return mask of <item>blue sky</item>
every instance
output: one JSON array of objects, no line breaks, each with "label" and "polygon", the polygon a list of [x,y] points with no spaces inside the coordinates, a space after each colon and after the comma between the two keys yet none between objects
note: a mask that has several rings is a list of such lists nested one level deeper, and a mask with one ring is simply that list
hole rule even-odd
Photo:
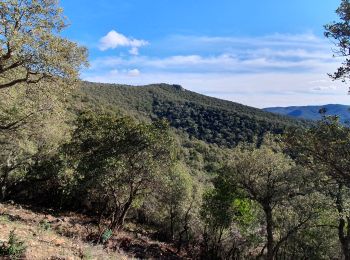
[{"label": "blue sky", "polygon": [[335,11],[341,0],[295,0],[291,1],[271,0],[200,0],[79,0],[61,0],[60,3],[71,25],[64,33],[64,35],[88,47],[90,54],[90,68],[82,71],[82,78],[91,81],[139,85],[160,82],[180,84],[189,90],[258,107],[337,103],[348,104],[350,97],[346,95],[348,86],[340,82],[332,82],[326,74],[335,70],[341,61],[332,57],[332,46],[329,40],[323,38],[323,25],[337,19]]}]

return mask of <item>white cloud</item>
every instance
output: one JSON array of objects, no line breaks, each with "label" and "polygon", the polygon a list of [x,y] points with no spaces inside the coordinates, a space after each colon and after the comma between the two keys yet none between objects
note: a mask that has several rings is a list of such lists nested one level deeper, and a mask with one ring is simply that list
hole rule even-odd
[{"label": "white cloud", "polygon": [[320,71],[327,73],[327,68],[333,69],[339,62],[331,57],[326,57],[325,53],[318,55],[315,53],[306,52],[278,51],[275,53],[271,50],[268,55],[260,50],[256,50],[254,54],[248,56],[242,57],[230,54],[223,54],[212,56],[188,55],[179,55],[160,58],[143,56],[139,57],[105,57],[91,62],[92,68],[109,68],[117,66],[136,66],[146,68],[149,70],[156,70],[170,72],[182,72],[203,73],[217,72],[226,73],[254,73],[270,71],[274,71],[277,73],[280,71],[298,72],[296,71]]},{"label": "white cloud", "polygon": [[140,71],[137,69],[132,69],[128,71],[128,75],[132,77],[136,77],[140,75]]},{"label": "white cloud", "polygon": [[[126,79],[131,80],[129,79],[137,77],[141,75],[141,72],[137,69],[124,69],[120,70],[116,69],[113,69],[106,72],[102,75],[101,73],[100,76],[90,76],[88,77],[90,81],[95,81],[108,83],[112,83],[114,81],[108,80],[111,79],[115,79],[114,83],[116,79]],[[101,78],[102,76],[103,78],[103,79]]]},{"label": "white cloud", "polygon": [[99,49],[103,51],[105,51],[109,49],[115,49],[119,47],[130,47],[129,53],[133,55],[138,55],[139,53],[139,48],[144,46],[148,44],[148,42],[144,40],[140,40],[126,37],[126,36],[113,30],[112,30],[105,36],[100,39],[99,45]]}]

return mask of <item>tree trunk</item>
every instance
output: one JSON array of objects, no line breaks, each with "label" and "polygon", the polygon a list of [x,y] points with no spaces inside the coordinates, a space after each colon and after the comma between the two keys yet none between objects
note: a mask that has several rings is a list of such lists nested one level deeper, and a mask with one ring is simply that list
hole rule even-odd
[{"label": "tree trunk", "polygon": [[273,260],[274,256],[274,248],[273,229],[273,228],[272,209],[270,205],[265,205],[264,208],[265,215],[266,219],[266,223],[267,239],[267,245],[266,243],[267,252],[266,259],[269,260]]},{"label": "tree trunk", "polygon": [[123,227],[125,220],[126,215],[131,206],[133,199],[131,196],[121,209],[121,211],[116,213],[117,218],[116,216],[115,218],[112,222],[110,228],[111,230],[120,229]]},{"label": "tree trunk", "polygon": [[5,168],[3,175],[3,176],[0,187],[1,191],[0,189],[1,194],[0,201],[5,201],[7,190],[7,178],[8,180],[9,170],[8,172]]},{"label": "tree trunk", "polygon": [[175,219],[174,214],[173,208],[171,205],[170,212],[170,229],[171,235],[170,233],[171,241],[175,240],[174,239],[174,217]]},{"label": "tree trunk", "polygon": [[339,221],[338,229],[338,233],[339,239],[341,243],[342,250],[344,257],[345,260],[350,260],[350,239],[349,234],[344,234],[346,233],[345,228],[348,225],[350,225],[349,220],[347,224],[346,222],[342,217]]},{"label": "tree trunk", "polygon": [[344,259],[346,260],[350,260],[350,248],[349,241],[347,238],[346,241],[345,240],[343,244],[342,242],[342,248],[344,256]]},{"label": "tree trunk", "polygon": [[7,186],[3,185],[1,187],[1,194],[0,201],[5,201],[6,193],[6,187]]},{"label": "tree trunk", "polygon": [[346,223],[347,228],[347,232],[345,240],[343,252],[344,252],[345,260],[350,260],[350,217],[348,216],[346,217],[347,225]]}]

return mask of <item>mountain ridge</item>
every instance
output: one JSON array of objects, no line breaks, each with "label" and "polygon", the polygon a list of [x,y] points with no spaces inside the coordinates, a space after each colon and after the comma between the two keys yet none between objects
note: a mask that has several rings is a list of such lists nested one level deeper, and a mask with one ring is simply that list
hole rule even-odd
[{"label": "mountain ridge", "polygon": [[118,110],[142,119],[153,120],[164,118],[168,120],[171,126],[181,131],[186,133],[190,136],[210,143],[224,146],[233,147],[242,142],[254,142],[255,138],[260,138],[267,132],[271,132],[277,134],[282,133],[287,127],[294,126],[301,126],[307,124],[306,121],[302,121],[284,116],[278,115],[255,108],[233,102],[203,95],[185,89],[179,85],[171,85],[162,83],[142,86],[134,86],[114,84],[83,82],[79,91],[82,96],[83,101],[95,107],[102,106],[111,110]]},{"label": "mountain ridge", "polygon": [[344,123],[350,120],[350,115],[349,108],[350,110],[350,105],[336,104],[328,104],[324,105],[320,105],[298,106],[276,107],[269,107],[262,110],[270,112],[295,118],[310,120],[317,120],[321,119],[322,115],[321,116],[320,111],[323,107],[325,110],[325,115],[335,115],[339,116],[341,122]]}]

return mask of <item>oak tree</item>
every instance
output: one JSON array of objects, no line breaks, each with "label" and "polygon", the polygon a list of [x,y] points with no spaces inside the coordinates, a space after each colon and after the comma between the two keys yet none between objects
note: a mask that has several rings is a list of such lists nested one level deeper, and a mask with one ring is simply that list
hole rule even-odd
[{"label": "oak tree", "polygon": [[68,80],[73,80],[78,78],[79,70],[82,65],[86,65],[87,52],[86,49],[71,41],[60,36],[61,31],[67,26],[66,20],[62,14],[62,9],[58,7],[58,0],[4,0],[0,2],[0,89],[4,89],[12,87],[19,83],[37,83],[45,79],[54,80],[58,78]]}]

